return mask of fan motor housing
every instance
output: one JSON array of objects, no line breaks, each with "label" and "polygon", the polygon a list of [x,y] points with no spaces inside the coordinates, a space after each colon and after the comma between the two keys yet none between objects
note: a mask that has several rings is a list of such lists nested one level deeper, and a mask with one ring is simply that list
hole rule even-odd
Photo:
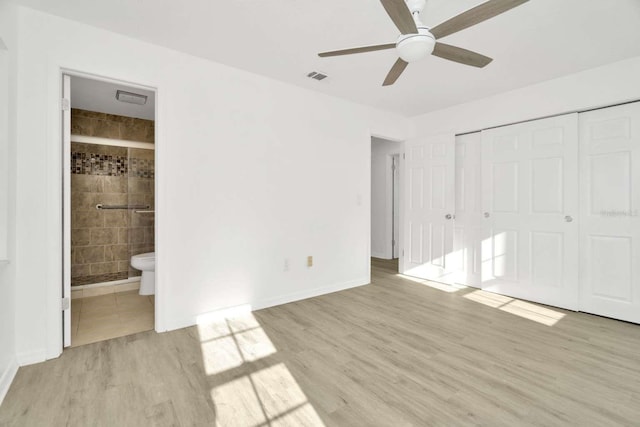
[{"label": "fan motor housing", "polygon": [[434,49],[436,41],[434,36],[429,31],[428,27],[418,27],[419,34],[410,34],[400,35],[396,44],[396,49],[400,58],[409,63],[417,61],[431,54]]}]

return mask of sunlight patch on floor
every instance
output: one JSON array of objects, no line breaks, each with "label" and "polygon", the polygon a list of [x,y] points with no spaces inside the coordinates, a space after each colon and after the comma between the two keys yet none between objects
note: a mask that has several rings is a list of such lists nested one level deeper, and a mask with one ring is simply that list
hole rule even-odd
[{"label": "sunlight patch on floor", "polygon": [[[251,426],[301,425],[308,426],[324,426],[323,422],[285,364],[273,362],[271,366],[261,367],[211,388],[211,398],[216,408],[216,424],[220,426],[236,425]],[[264,359],[277,353],[276,348],[249,309],[245,307],[204,316],[198,319],[197,329],[200,337],[203,362],[206,374],[213,376],[234,368],[241,369],[242,365]]]},{"label": "sunlight patch on floor", "polygon": [[497,294],[481,290],[477,290],[464,295],[463,297],[470,300],[511,314],[549,326],[553,326],[560,320],[565,317],[564,313],[547,308],[539,305]]},{"label": "sunlight patch on floor", "polygon": [[500,308],[503,311],[540,323],[548,326],[552,326],[555,324],[565,316],[565,314],[554,310],[524,301],[519,300],[515,300]]},{"label": "sunlight patch on floor", "polygon": [[466,289],[467,287],[463,285],[451,285],[435,282],[401,274],[396,274],[396,276],[407,280],[439,290],[445,292],[449,293],[453,293],[457,292],[462,289]]}]

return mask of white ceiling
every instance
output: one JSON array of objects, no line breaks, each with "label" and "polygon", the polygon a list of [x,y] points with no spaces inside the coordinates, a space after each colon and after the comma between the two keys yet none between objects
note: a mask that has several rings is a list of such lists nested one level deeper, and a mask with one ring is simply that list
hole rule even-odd
[{"label": "white ceiling", "polygon": [[[640,0],[534,0],[493,19],[443,39],[447,43],[470,49],[494,58],[494,62],[484,69],[478,69],[432,57],[410,65],[395,85],[381,88],[382,81],[397,57],[394,50],[331,58],[318,58],[316,52],[366,45],[394,42],[399,33],[377,0],[181,0],[108,0],[98,1],[76,0],[15,0],[19,3],[55,14],[301,86],[408,116],[424,113],[624,59],[640,55]],[[433,26],[484,1],[480,0],[430,0],[422,18],[427,25]],[[306,78],[306,74],[314,70],[326,72],[331,77],[320,82]]]},{"label": "white ceiling", "polygon": [[[129,87],[125,85],[71,76],[71,106],[74,108],[128,117],[132,117],[150,120],[154,120],[155,114],[155,92]],[[129,103],[121,102],[116,99],[116,94],[117,90],[121,90],[147,96],[147,101],[145,105],[138,105]]]}]

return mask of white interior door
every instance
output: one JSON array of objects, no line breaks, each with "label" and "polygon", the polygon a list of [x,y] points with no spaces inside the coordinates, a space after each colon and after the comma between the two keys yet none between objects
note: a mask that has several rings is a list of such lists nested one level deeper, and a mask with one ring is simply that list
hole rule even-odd
[{"label": "white interior door", "polygon": [[71,119],[70,96],[70,76],[63,74],[62,91],[62,110],[63,121],[62,125],[63,157],[63,287],[62,291],[63,303],[63,339],[64,347],[71,346],[71,190],[70,186],[71,174]]},{"label": "white interior door", "polygon": [[482,223],[481,146],[481,132],[456,137],[455,156],[455,214],[453,247],[456,263],[456,283],[474,287],[480,287]]},{"label": "white interior door", "polygon": [[581,148],[580,161],[581,185],[581,279],[580,310],[633,322],[640,323],[640,102],[588,112],[580,115],[580,130]]},{"label": "white interior door", "polygon": [[483,289],[502,294],[575,310],[578,306],[578,131],[577,113],[488,130],[482,133],[483,238],[481,284]]},{"label": "white interior door", "polygon": [[406,160],[404,164],[405,212],[404,242],[405,254],[403,258],[403,272],[408,275],[446,283],[453,283],[453,237],[454,189],[455,139],[454,135],[443,135],[408,141],[406,145]]}]

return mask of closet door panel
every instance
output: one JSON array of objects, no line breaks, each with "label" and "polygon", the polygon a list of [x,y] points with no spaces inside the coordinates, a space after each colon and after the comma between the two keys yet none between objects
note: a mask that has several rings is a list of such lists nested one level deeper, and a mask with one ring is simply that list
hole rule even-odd
[{"label": "closet door panel", "polygon": [[570,309],[578,309],[578,133],[577,114],[566,115],[498,128],[482,132],[482,182],[483,206],[481,287],[489,291]]},{"label": "closet door panel", "polygon": [[480,287],[480,251],[482,231],[481,178],[481,134],[478,132],[456,137],[455,179],[456,189],[454,235],[454,246],[456,277],[456,283],[474,287]]},{"label": "closet door panel", "polygon": [[581,229],[581,279],[580,310],[623,320],[640,323],[640,102],[583,113],[580,117]]}]

